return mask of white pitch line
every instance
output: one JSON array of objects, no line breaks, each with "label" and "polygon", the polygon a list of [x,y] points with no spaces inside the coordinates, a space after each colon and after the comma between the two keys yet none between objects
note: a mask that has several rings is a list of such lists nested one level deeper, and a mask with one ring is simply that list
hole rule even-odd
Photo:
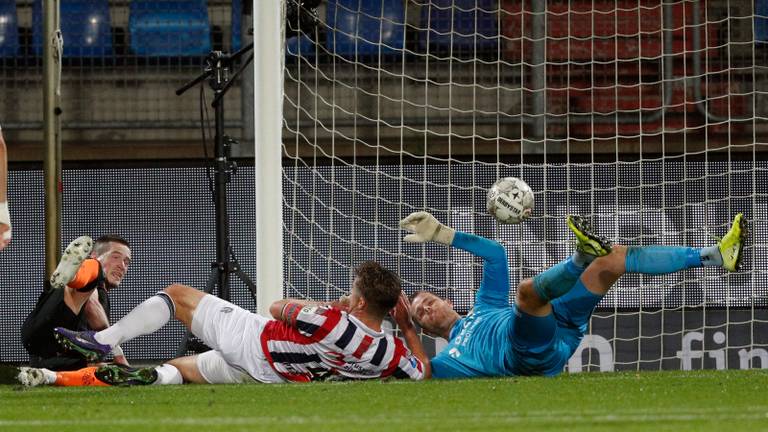
[{"label": "white pitch line", "polygon": [[[640,413],[603,413],[596,415],[563,415],[556,412],[511,414],[495,416],[481,415],[443,415],[425,416],[421,415],[373,416],[345,416],[341,421],[347,426],[357,422],[360,426],[378,423],[384,425],[396,423],[409,424],[415,420],[450,421],[470,421],[486,423],[490,420],[494,423],[522,424],[527,423],[553,424],[600,423],[648,423],[671,422],[708,421],[768,420],[768,410],[763,408],[759,411],[745,413],[705,410],[698,412],[662,413],[651,410]],[[153,425],[210,426],[264,425],[269,423],[292,424],[296,425],[307,424],[317,424],[321,421],[328,425],[335,423],[326,417],[316,416],[259,416],[257,417],[226,417],[163,419],[137,419],[129,418],[119,419],[57,420],[0,420],[0,427],[66,426],[75,425],[106,426],[144,426]]]}]

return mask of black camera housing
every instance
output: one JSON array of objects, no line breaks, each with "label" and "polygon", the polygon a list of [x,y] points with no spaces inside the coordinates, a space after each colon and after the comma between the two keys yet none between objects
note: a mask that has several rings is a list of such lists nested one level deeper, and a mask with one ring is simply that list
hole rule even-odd
[{"label": "black camera housing", "polygon": [[313,40],[317,40],[317,29],[319,22],[317,11],[317,7],[322,3],[322,0],[288,0],[286,4],[286,39],[299,36],[303,34]]}]

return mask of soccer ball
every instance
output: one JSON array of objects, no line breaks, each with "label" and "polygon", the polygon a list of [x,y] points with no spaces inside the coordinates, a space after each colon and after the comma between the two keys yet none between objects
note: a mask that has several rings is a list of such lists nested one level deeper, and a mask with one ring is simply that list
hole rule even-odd
[{"label": "soccer ball", "polygon": [[508,224],[516,224],[521,222],[530,217],[534,203],[534,195],[530,187],[521,179],[514,177],[505,177],[496,181],[488,191],[487,198],[487,209],[489,213],[501,223]]}]

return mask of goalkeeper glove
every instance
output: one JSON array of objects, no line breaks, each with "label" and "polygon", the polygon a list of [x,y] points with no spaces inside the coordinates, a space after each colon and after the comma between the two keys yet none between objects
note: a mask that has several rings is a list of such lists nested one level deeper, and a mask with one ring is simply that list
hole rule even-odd
[{"label": "goalkeeper glove", "polygon": [[414,243],[421,243],[429,241],[433,241],[447,245],[451,245],[455,235],[455,230],[440,223],[434,216],[429,213],[424,211],[412,213],[404,219],[400,221],[400,227],[412,233],[404,237],[404,241]]}]

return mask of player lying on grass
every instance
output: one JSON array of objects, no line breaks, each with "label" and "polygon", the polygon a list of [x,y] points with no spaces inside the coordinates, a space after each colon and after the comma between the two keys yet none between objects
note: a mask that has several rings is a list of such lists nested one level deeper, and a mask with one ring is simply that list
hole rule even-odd
[{"label": "player lying on grass", "polygon": [[[131,256],[130,244],[121,237],[114,235],[107,235],[97,238],[95,242],[89,236],[83,236],[71,242],[66,248],[58,265],[51,278],[51,288],[42,292],[34,308],[25,319],[21,329],[22,342],[30,355],[30,364],[35,367],[46,368],[54,370],[76,370],[86,366],[87,361],[82,355],[64,351],[54,339],[54,327],[66,327],[81,330],[89,329],[102,330],[109,326],[108,314],[110,309],[109,292],[120,285],[129,267]],[[114,348],[115,361],[124,364],[128,364],[120,348],[117,344]]]},{"label": "player lying on grass", "polygon": [[[421,379],[430,377],[429,362],[407,312],[407,299],[402,295],[399,277],[376,262],[366,261],[356,268],[348,305],[328,304],[288,299],[275,302],[269,308],[274,320],[251,313],[233,304],[188,286],[172,285],[141,304],[108,329],[96,333],[92,331],[77,332],[56,328],[58,340],[65,346],[95,361],[103,357],[116,345],[160,329],[174,316],[213,350],[197,355],[179,358],[157,367],[138,369],[107,365],[97,369],[83,369],[81,382],[74,374],[57,374],[47,370],[23,368],[18,380],[27,385],[53,384],[86,385],[91,375],[108,384],[125,384],[238,383],[256,381],[265,383],[306,382],[336,376],[352,379],[369,379],[385,377]],[[393,315],[413,353],[408,351],[402,340],[383,330],[381,321],[395,307]]]},{"label": "player lying on grass", "polygon": [[584,336],[593,309],[624,273],[665,274],[696,267],[709,266],[723,267],[727,271],[736,271],[740,266],[746,235],[742,214],[737,214],[727,234],[715,245],[701,249],[669,246],[612,247],[607,240],[593,233],[587,221],[579,217],[569,216],[566,222],[577,238],[577,249],[574,255],[543,272],[518,284],[515,304],[509,305],[510,279],[505,248],[497,242],[471,234],[456,231],[440,223],[428,212],[416,212],[401,220],[401,226],[411,232],[403,240],[418,243],[433,241],[468,251],[484,259],[483,274],[473,310],[463,318],[454,310],[450,302],[427,292],[416,293],[409,309],[412,317],[427,333],[447,339],[448,345],[431,360],[432,378],[458,378],[521,375],[555,375],[560,373]]}]

